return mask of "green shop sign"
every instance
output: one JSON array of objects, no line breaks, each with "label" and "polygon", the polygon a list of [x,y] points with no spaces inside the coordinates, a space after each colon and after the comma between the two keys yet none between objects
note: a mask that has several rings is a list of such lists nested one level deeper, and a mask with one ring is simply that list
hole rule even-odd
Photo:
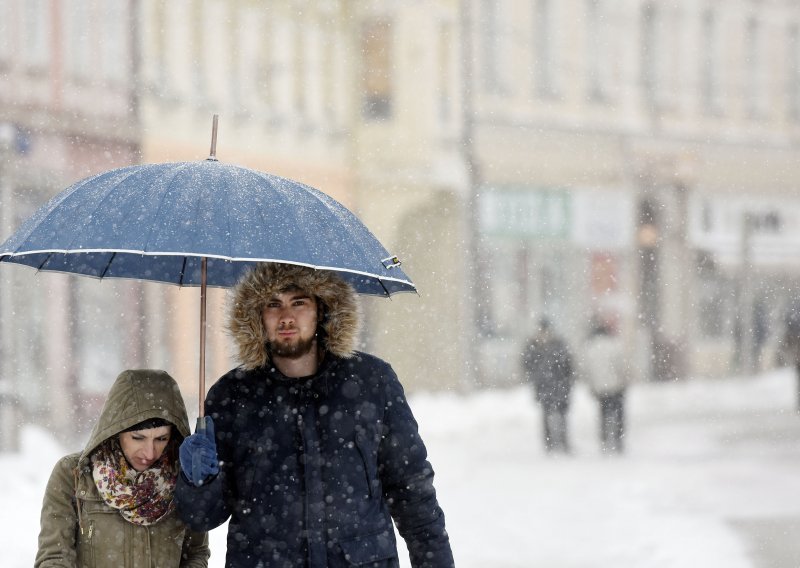
[{"label": "green shop sign", "polygon": [[563,239],[569,237],[571,222],[571,205],[569,193],[562,189],[502,188],[486,187],[481,191],[479,199],[479,220],[481,232],[488,235]]}]

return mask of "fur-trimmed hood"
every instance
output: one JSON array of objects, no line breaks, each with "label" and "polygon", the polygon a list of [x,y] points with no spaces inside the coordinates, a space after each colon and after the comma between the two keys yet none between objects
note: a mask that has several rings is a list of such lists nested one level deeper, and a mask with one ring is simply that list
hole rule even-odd
[{"label": "fur-trimmed hood", "polygon": [[247,273],[234,288],[229,310],[228,331],[237,346],[239,362],[244,369],[253,369],[266,365],[269,360],[269,354],[266,345],[266,335],[262,321],[262,312],[268,301],[274,295],[295,287],[315,297],[323,308],[323,350],[335,356],[347,358],[353,355],[358,337],[360,317],[359,308],[354,289],[335,273],[301,266],[273,263],[261,263]]}]

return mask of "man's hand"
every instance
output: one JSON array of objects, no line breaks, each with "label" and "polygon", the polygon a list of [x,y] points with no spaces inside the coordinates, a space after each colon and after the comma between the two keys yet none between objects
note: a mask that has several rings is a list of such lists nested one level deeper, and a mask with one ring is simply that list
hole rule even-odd
[{"label": "man's hand", "polygon": [[[195,434],[188,436],[182,443],[179,450],[180,463],[183,474],[189,482],[198,487],[219,473],[219,462],[217,457],[213,421],[209,415],[203,418],[199,418]],[[205,427],[203,427],[203,419]]]}]

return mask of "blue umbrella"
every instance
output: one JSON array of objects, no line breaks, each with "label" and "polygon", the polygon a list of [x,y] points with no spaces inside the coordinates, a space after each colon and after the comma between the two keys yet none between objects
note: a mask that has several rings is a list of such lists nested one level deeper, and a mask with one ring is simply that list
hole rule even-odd
[{"label": "blue umbrella", "polygon": [[204,161],[138,165],[116,169],[81,180],[54,197],[23,223],[0,247],[0,262],[23,264],[40,270],[81,274],[99,278],[126,278],[201,287],[200,370],[200,412],[202,417],[205,388],[205,336],[206,286],[227,287],[234,285],[245,272],[260,261],[295,264],[338,273],[360,293],[388,296],[398,292],[416,291],[413,283],[400,268],[399,263],[353,213],[327,195],[300,182],[216,161],[216,116],[210,158]]},{"label": "blue umbrella", "polygon": [[103,278],[132,278],[190,286],[202,285],[201,259],[208,259],[207,286],[227,287],[234,285],[246,270],[259,262],[282,262],[335,271],[354,286],[359,293],[388,296],[396,292],[416,290],[412,282],[399,267],[397,262],[356,216],[332,198],[311,187],[292,180],[209,159],[203,161],[140,165],[119,168],[79,181],[47,202],[0,246],[0,261],[27,265],[40,270],[74,273]]}]

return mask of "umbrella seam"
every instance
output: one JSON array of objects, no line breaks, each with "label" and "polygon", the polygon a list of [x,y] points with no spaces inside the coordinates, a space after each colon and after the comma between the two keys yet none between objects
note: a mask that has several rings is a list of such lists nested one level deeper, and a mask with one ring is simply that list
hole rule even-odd
[{"label": "umbrella seam", "polygon": [[[166,210],[163,206],[166,199],[166,196],[170,194],[174,183],[177,176],[187,167],[188,163],[184,163],[176,162],[178,163],[165,164],[173,167],[171,169],[176,170],[173,174],[159,200],[159,205],[157,211],[161,212]],[[149,246],[151,236],[155,227],[160,225],[154,222],[150,224],[150,228],[143,244],[144,253]],[[165,174],[169,171],[165,169]]]}]

